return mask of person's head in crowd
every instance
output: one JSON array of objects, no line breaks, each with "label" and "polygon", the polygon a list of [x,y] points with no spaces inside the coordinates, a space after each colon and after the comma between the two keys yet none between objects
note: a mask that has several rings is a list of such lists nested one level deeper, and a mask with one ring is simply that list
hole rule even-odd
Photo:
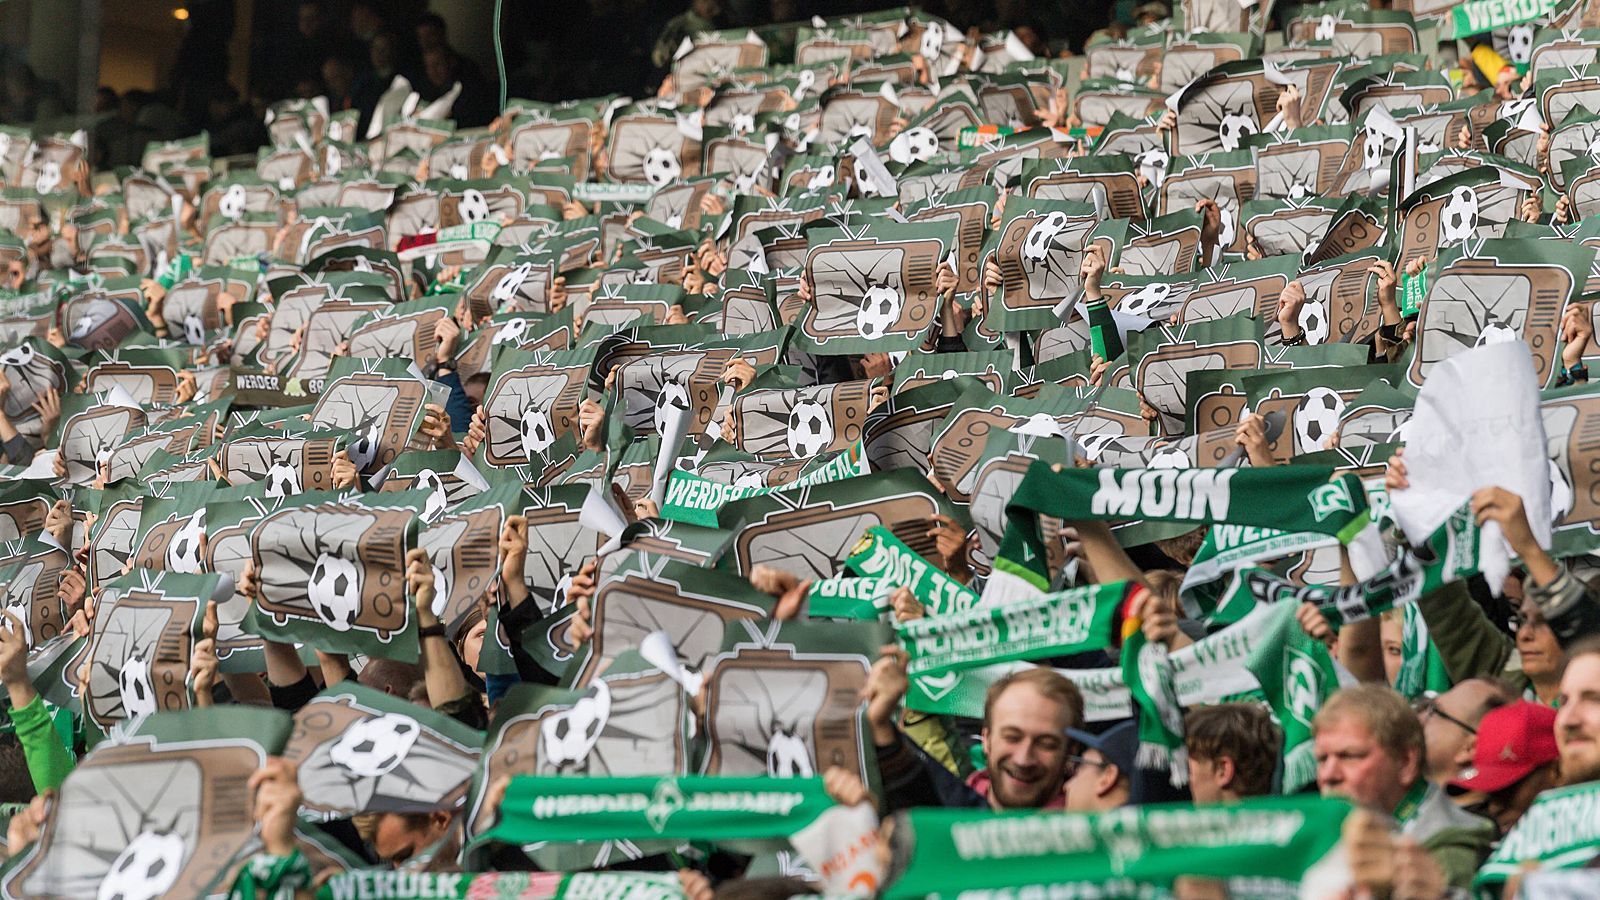
[{"label": "person's head in crowd", "polygon": [[1511,618],[1522,672],[1534,686],[1542,696],[1554,692],[1569,658],[1533,599],[1525,599],[1519,612]]},{"label": "person's head in crowd", "polygon": [[1281,746],[1281,733],[1264,707],[1250,703],[1223,703],[1192,708],[1185,716],[1185,746],[1187,751],[1190,791],[1196,804],[1228,802],[1271,794]]},{"label": "person's head in crowd", "polygon": [[1023,45],[1036,56],[1046,58],[1049,54],[1049,47],[1048,38],[1043,28],[1038,22],[1030,20],[1017,23],[1011,27],[1012,32]]},{"label": "person's head in crowd", "polygon": [[1422,777],[1424,742],[1422,724],[1403,697],[1385,686],[1361,685],[1340,690],[1329,697],[1315,716],[1312,724],[1318,787],[1324,796],[1340,796],[1375,812],[1392,813],[1415,783]]},{"label": "person's head in crowd", "polygon": [[1188,565],[1193,561],[1209,529],[1205,527],[1199,527],[1170,538],[1160,539],[1155,542],[1158,549],[1179,564]]},{"label": "person's head in crowd", "polygon": [[1426,775],[1432,781],[1446,783],[1455,780],[1463,770],[1472,765],[1479,732],[1479,724],[1486,713],[1515,699],[1514,692],[1497,680],[1485,678],[1468,679],[1433,697],[1421,697],[1413,705],[1423,726],[1426,749]]},{"label": "person's head in crowd", "polygon": [[1138,743],[1137,725],[1131,721],[1121,723],[1098,735],[1075,729],[1069,731],[1068,735],[1083,748],[1077,756],[1070,759],[1073,769],[1065,784],[1066,808],[1069,812],[1106,812],[1128,804],[1133,800],[1134,780],[1138,775],[1137,761]]},{"label": "person's head in crowd", "polygon": [[1136,7],[1134,11],[1135,25],[1150,25],[1169,19],[1171,15],[1171,10],[1169,6],[1160,0],[1151,0]]},{"label": "person's head in crowd", "polygon": [[430,812],[408,813],[383,813],[376,818],[371,841],[374,852],[381,861],[396,866],[403,864],[419,853],[440,842],[447,834],[453,823],[454,814],[445,810],[435,810]]},{"label": "person's head in crowd", "polygon": [[1484,795],[1483,812],[1494,820],[1502,833],[1507,832],[1526,811],[1540,792],[1559,783],[1559,754],[1555,733],[1556,711],[1541,704],[1519,700],[1487,711],[1479,724],[1475,751],[1471,763],[1453,783],[1458,788]]},{"label": "person's head in crowd", "polygon": [[326,24],[326,17],[323,5],[319,0],[302,0],[297,9],[297,29],[304,38],[313,38],[322,32]]},{"label": "person's head in crowd", "polygon": [[386,25],[382,14],[374,0],[356,0],[350,7],[349,23],[351,33],[358,39],[364,42],[370,42]]},{"label": "person's head in crowd", "polygon": [[1379,627],[1381,651],[1386,683],[1392,686],[1397,683],[1404,656],[1404,622],[1402,612],[1392,609],[1381,614]]},{"label": "person's head in crowd", "polygon": [[347,97],[353,89],[356,73],[355,68],[349,60],[339,55],[332,55],[323,61],[321,68],[322,78],[330,97],[337,99]]},{"label": "person's head in crowd", "polygon": [[404,698],[411,696],[414,688],[423,682],[425,676],[420,665],[390,659],[372,658],[357,676],[357,681],[364,686],[377,690],[389,695]]},{"label": "person's head in crowd", "polygon": [[415,33],[418,47],[425,53],[430,50],[449,49],[447,27],[444,19],[436,13],[430,13],[419,19],[415,27]]},{"label": "person's head in crowd", "polygon": [[398,66],[397,39],[393,33],[388,31],[381,31],[372,37],[369,47],[369,62],[373,71],[381,75],[389,75],[395,72]]},{"label": "person's head in crowd", "polygon": [[722,14],[722,5],[720,0],[693,0],[691,8],[695,15],[707,21],[714,21]]},{"label": "person's head in crowd", "polygon": [[1560,701],[1554,725],[1560,754],[1562,779],[1566,785],[1600,781],[1600,638],[1589,637],[1569,647],[1569,659],[1561,680]]},{"label": "person's head in crowd", "polygon": [[101,86],[96,90],[93,112],[98,114],[115,112],[120,104],[120,97],[114,88],[107,86]]},{"label": "person's head in crowd", "polygon": [[308,100],[325,94],[325,87],[318,77],[308,75],[297,80],[295,84],[294,93],[297,98]]},{"label": "person's head in crowd", "polygon": [[1000,809],[1040,808],[1057,799],[1069,769],[1071,748],[1067,732],[1083,722],[1083,697],[1071,680],[1048,668],[1030,668],[1011,675],[993,684],[987,692],[981,736],[987,766],[991,800]]},{"label": "person's head in crowd", "polygon": [[456,53],[447,47],[436,47],[424,51],[423,56],[424,70],[428,81],[436,87],[448,87],[454,83],[459,69],[459,58]]}]

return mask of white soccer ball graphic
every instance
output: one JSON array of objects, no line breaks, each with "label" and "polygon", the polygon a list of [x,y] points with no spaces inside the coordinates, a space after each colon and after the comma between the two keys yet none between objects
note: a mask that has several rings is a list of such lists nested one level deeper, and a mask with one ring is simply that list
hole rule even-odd
[{"label": "white soccer ball graphic", "polygon": [[1067,227],[1067,217],[1064,212],[1056,211],[1048,214],[1030,227],[1023,243],[1023,259],[1027,262],[1038,263],[1045,260],[1056,237]]},{"label": "white soccer ball graphic", "polygon": [[184,317],[182,324],[185,341],[190,344],[199,345],[205,342],[205,329],[203,320],[198,313],[190,313]]},{"label": "white soccer ball graphic", "polygon": [[611,694],[605,681],[596,681],[585,695],[569,709],[546,719],[541,723],[540,748],[544,761],[559,770],[586,770],[588,757],[601,735],[608,720],[611,708]]},{"label": "white soccer ball graphic", "polygon": [[778,727],[774,731],[769,740],[767,751],[767,774],[772,777],[782,778],[797,777],[814,777],[814,768],[810,751],[801,737]]},{"label": "white soccer ball graphic", "polygon": [[1379,168],[1383,165],[1385,156],[1384,149],[1384,139],[1381,133],[1369,127],[1363,129],[1363,167],[1369,170]]},{"label": "white soccer ball graphic", "polygon": [[1147,465],[1149,469],[1186,469],[1192,467],[1186,450],[1174,444],[1165,447],[1151,457]]},{"label": "white soccer ball graphic", "polygon": [[658,435],[665,435],[667,431],[667,409],[674,408],[686,411],[690,408],[689,396],[686,387],[678,380],[668,380],[662,386],[657,398],[652,418],[655,430]]},{"label": "white soccer ball graphic", "polygon": [[474,223],[487,220],[490,214],[488,199],[478,189],[468,188],[463,192],[458,204],[458,211],[463,223]]},{"label": "white soccer ball graphic", "polygon": [[1327,342],[1330,336],[1330,329],[1326,310],[1322,303],[1308,299],[1302,306],[1297,318],[1300,325],[1305,334],[1307,344],[1315,345]]},{"label": "white soccer ball graphic", "polygon": [[375,460],[379,451],[383,432],[383,421],[377,417],[360,427],[357,438],[348,444],[346,451],[349,458],[359,471],[366,471]]},{"label": "white soccer ball graphic", "polygon": [[166,566],[169,571],[186,574],[198,574],[202,571],[201,566],[202,543],[206,532],[206,509],[201,508],[190,515],[181,525],[171,538],[166,549]]},{"label": "white soccer ball graphic", "polygon": [[449,169],[449,178],[456,180],[465,180],[469,174],[468,166],[463,162],[459,162],[452,163]]},{"label": "white soccer ball graphic", "polygon": [[543,454],[555,442],[555,437],[553,425],[547,412],[537,407],[531,407],[523,411],[520,422],[520,440],[525,457],[530,461]]},{"label": "white soccer ball graphic", "polygon": [[939,153],[939,137],[933,130],[923,126],[918,126],[901,131],[890,143],[889,154],[894,161],[903,164],[925,161],[931,159]]},{"label": "white soccer ball graphic", "polygon": [[329,750],[329,758],[337,765],[358,777],[373,778],[387,774],[402,762],[415,744],[421,732],[419,723],[408,715],[394,713],[384,713],[368,718],[359,720],[348,726]]},{"label": "white soccer ball graphic", "polygon": [[51,160],[43,163],[40,168],[40,172],[36,180],[35,191],[41,194],[47,194],[55,190],[61,184],[61,170],[58,162]]},{"label": "white soccer ball graphic", "polygon": [[280,462],[275,461],[269,468],[265,476],[265,496],[271,498],[279,498],[297,495],[302,491],[299,471],[296,467]]},{"label": "white soccer ball graphic", "polygon": [[807,184],[807,190],[818,190],[833,186],[837,177],[836,171],[833,164],[826,164],[819,168],[815,174],[810,178]]},{"label": "white soccer ball graphic", "polygon": [[529,321],[523,318],[515,318],[504,321],[496,331],[491,341],[491,346],[509,342],[519,344],[525,339]]},{"label": "white soccer ball graphic", "polygon": [[803,458],[817,455],[831,445],[834,439],[834,432],[830,414],[824,405],[812,400],[801,400],[794,405],[790,412],[787,433],[788,449],[792,457]]},{"label": "white soccer ball graphic", "polygon": [[1098,462],[1108,447],[1115,441],[1117,436],[1109,433],[1075,435],[1074,437],[1082,451],[1084,458],[1091,462]]},{"label": "white soccer ball graphic", "polygon": [[218,213],[228,219],[237,220],[243,217],[246,210],[247,195],[244,186],[236,183],[229,186],[218,201]]},{"label": "white soccer ball graphic", "polygon": [[1218,133],[1222,148],[1225,152],[1239,149],[1243,140],[1247,135],[1256,134],[1259,130],[1255,122],[1250,117],[1230,113],[1223,116],[1218,127]]},{"label": "white soccer ball graphic", "polygon": [[[32,617],[32,604],[31,597],[28,592],[24,592],[13,598],[3,609],[12,614],[20,625],[25,647],[33,648]],[[0,620],[0,627],[11,628],[9,620]]]},{"label": "white soccer ball graphic", "polygon": [[96,900],[152,900],[165,894],[172,888],[181,873],[187,851],[185,842],[180,835],[168,832],[141,831],[119,852],[98,885]]},{"label": "white soccer ball graphic", "polygon": [[127,658],[119,671],[118,680],[120,698],[126,717],[131,718],[157,713],[158,706],[148,659],[135,655]]},{"label": "white soccer ball graphic", "polygon": [[0,356],[0,364],[7,367],[20,368],[26,367],[33,363],[36,357],[36,352],[32,344],[20,344]]},{"label": "white soccer ball graphic", "polygon": [[931,62],[940,59],[944,42],[944,30],[940,22],[928,22],[925,27],[920,38],[919,47],[920,52],[924,59]]},{"label": "white soccer ball graphic", "polygon": [[1316,28],[1314,36],[1315,40],[1323,41],[1332,40],[1335,34],[1336,26],[1336,21],[1332,15],[1323,15]]},{"label": "white soccer ball graphic", "polygon": [[870,287],[864,292],[855,316],[855,326],[859,334],[865,338],[874,339],[884,336],[898,323],[902,310],[902,300],[899,292],[889,285],[878,284]]},{"label": "white soccer ball graphic", "polygon": [[1125,295],[1119,300],[1116,307],[1117,311],[1132,315],[1151,318],[1151,313],[1164,304],[1171,295],[1171,284],[1157,282],[1147,285]]},{"label": "white soccer ball graphic", "polygon": [[425,467],[419,471],[413,483],[413,489],[430,491],[422,512],[423,520],[431,523],[444,513],[448,505],[448,496],[445,485],[435,471]]},{"label": "white soccer ball graphic", "polygon": [[324,624],[336,631],[349,631],[354,625],[360,610],[361,584],[361,572],[356,563],[341,557],[324,553],[318,556],[307,582],[307,598],[315,613]]},{"label": "white soccer ball graphic", "polygon": [[1330,437],[1337,432],[1345,409],[1345,401],[1336,391],[1323,387],[1314,387],[1301,397],[1294,412],[1293,423],[1296,453],[1301,454],[1317,452],[1326,449],[1325,445]]},{"label": "white soccer ball graphic", "polygon": [[1506,36],[1506,48],[1511,62],[1519,64],[1526,64],[1531,60],[1534,38],[1534,29],[1532,25],[1524,23],[1512,26],[1508,30]]},{"label": "white soccer ball graphic", "polygon": [[525,263],[508,270],[499,280],[491,293],[491,299],[495,301],[496,309],[515,297],[517,292],[530,274],[532,269],[532,263]]},{"label": "white soccer ball graphic", "polygon": [[1479,209],[1478,198],[1470,187],[1462,186],[1454,189],[1441,208],[1440,213],[1440,237],[1442,243],[1453,244],[1465,240],[1474,234],[1478,226]]},{"label": "white soccer ball graphic", "polygon": [[1158,186],[1163,182],[1170,164],[1170,154],[1162,148],[1157,147],[1145,151],[1135,156],[1135,162],[1139,169],[1140,174],[1150,183]]},{"label": "white soccer ball graphic", "polygon": [[86,336],[96,327],[97,323],[92,311],[85,310],[74,322],[71,328],[70,337],[74,340],[80,339]]},{"label": "white soccer ball graphic", "polygon": [[646,179],[652,186],[661,187],[671,183],[681,176],[682,170],[681,165],[676,155],[664,148],[652,148],[645,156],[642,167]]}]

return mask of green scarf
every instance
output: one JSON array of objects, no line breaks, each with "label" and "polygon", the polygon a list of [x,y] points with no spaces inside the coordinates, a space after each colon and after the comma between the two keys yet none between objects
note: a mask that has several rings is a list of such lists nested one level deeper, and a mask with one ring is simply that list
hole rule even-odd
[{"label": "green scarf", "polygon": [[807,592],[807,617],[838,618],[858,620],[877,620],[892,610],[888,598],[898,586],[890,580],[879,578],[834,577],[814,581]]},{"label": "green scarf", "polygon": [[915,619],[897,627],[897,634],[909,657],[908,675],[933,675],[951,670],[1004,662],[1070,655],[1111,646],[1116,614],[1131,588],[1129,581],[1109,584],[1088,586],[1050,594],[1042,594],[1000,605],[986,605],[963,612]]},{"label": "green scarf", "polygon": [[1257,679],[1283,734],[1281,753],[1283,761],[1282,793],[1292,794],[1314,781],[1316,772],[1312,741],[1312,719],[1326,698],[1340,687],[1331,655],[1323,644],[1307,635],[1296,620],[1298,604],[1285,602],[1271,609],[1271,623],[1250,656],[1247,666]]},{"label": "green scarf", "polygon": [[1588,782],[1567,787],[1547,790],[1539,794],[1533,804],[1502,841],[1479,870],[1473,886],[1498,885],[1520,870],[1524,862],[1539,862],[1543,868],[1575,868],[1583,865],[1600,853],[1600,782]]},{"label": "green scarf", "polygon": [[709,527],[718,527],[717,513],[725,504],[750,497],[778,493],[816,484],[838,481],[869,473],[861,442],[857,441],[854,445],[823,465],[785,484],[772,487],[738,486],[715,481],[685,471],[672,471],[659,515],[664,519]]},{"label": "green scarf", "polygon": [[1180,592],[1185,614],[1191,618],[1212,621],[1229,575],[1234,571],[1263,561],[1297,555],[1336,544],[1338,538],[1313,532],[1288,532],[1267,528],[1219,523],[1210,528],[1184,576]]},{"label": "green scarf", "polygon": [[496,841],[520,845],[543,842],[674,839],[716,841],[767,841],[784,838],[807,824],[832,805],[819,778],[794,778],[697,776],[667,777],[583,777],[518,775],[512,779],[500,807],[501,821],[474,842]]},{"label": "green scarf", "polygon": [[1293,884],[1313,878],[1339,842],[1342,823],[1352,807],[1342,800],[1307,796],[1250,799],[1238,804],[1196,807],[1188,804],[1129,806],[1105,813],[993,813],[987,810],[920,808],[911,810],[906,824],[913,840],[912,856],[904,873],[881,894],[887,898],[952,898],[969,891],[995,896],[1128,898],[1164,895],[1178,876],[1226,878],[1243,873]]},{"label": "green scarf", "polygon": [[676,873],[618,872],[583,872],[577,873],[535,872],[434,873],[371,869],[345,872],[333,876],[316,891],[317,900],[365,900],[382,897],[388,900],[422,900],[426,898],[547,898],[554,900],[607,897],[622,900],[674,900],[685,897]]},{"label": "green scarf", "polygon": [[1432,641],[1426,622],[1415,604],[1409,603],[1403,606],[1402,663],[1396,679],[1395,690],[1411,700],[1421,695],[1442,693],[1452,687],[1452,682],[1435,645]]},{"label": "green scarf", "polygon": [[1188,783],[1187,754],[1184,744],[1183,714],[1175,685],[1175,669],[1165,644],[1145,640],[1140,619],[1129,618],[1124,621],[1121,654],[1121,671],[1136,708],[1139,745],[1136,763],[1142,769],[1169,769],[1171,785],[1182,789]]},{"label": "green scarf", "polygon": [[979,595],[918,554],[884,526],[873,526],[866,531],[845,562],[849,569],[862,577],[883,578],[908,588],[931,617],[943,616],[971,609],[979,603]]},{"label": "green scarf", "polygon": [[[1258,690],[1258,682],[1245,665],[1254,649],[1263,642],[1272,611],[1264,608],[1250,612],[1241,621],[1169,654],[1176,676],[1175,687],[1182,706],[1218,702]],[[981,719],[987,687],[1007,674],[1028,667],[1027,663],[1011,662],[952,671],[939,675],[911,676],[906,701],[908,709],[932,714]],[[1120,667],[1093,669],[1056,669],[1077,685],[1085,700],[1085,720],[1089,722],[1112,721],[1129,717],[1131,696]]]},{"label": "green scarf", "polygon": [[249,859],[236,877],[229,894],[230,900],[293,900],[298,889],[309,886],[312,881],[312,875],[308,862],[298,849],[287,856],[277,856],[265,853],[256,854]]},{"label": "green scarf", "polygon": [[1266,468],[1198,469],[1053,469],[1049,464],[1034,461],[1007,506],[1007,525],[994,566],[1005,584],[1014,578],[1043,591],[1050,585],[1040,515],[1070,520],[1145,520],[1250,525],[1294,532],[1314,532],[1350,539],[1367,523],[1366,495],[1357,476],[1348,473],[1336,476],[1332,466],[1289,465]]},{"label": "green scarf", "polygon": [[1398,606],[1406,605],[1447,584],[1470,577],[1479,572],[1479,529],[1468,505],[1463,505],[1450,515],[1420,549],[1402,547],[1395,559],[1382,571],[1368,579],[1348,586],[1298,585],[1261,568],[1237,570],[1225,591],[1212,620],[1232,621],[1259,604],[1314,602],[1333,628],[1369,619]]}]

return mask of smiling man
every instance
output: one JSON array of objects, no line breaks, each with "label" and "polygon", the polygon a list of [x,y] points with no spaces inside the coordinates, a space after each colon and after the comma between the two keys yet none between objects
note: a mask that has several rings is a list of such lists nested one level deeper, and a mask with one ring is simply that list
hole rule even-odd
[{"label": "smiling man", "polygon": [[917,806],[989,806],[995,810],[1062,809],[1065,800],[1063,790],[1075,746],[1067,732],[1083,723],[1083,699],[1074,683],[1047,667],[1027,669],[1008,676],[990,687],[986,696],[981,742],[988,765],[962,780],[919,748],[895,724],[892,717],[906,688],[903,657],[887,654],[876,664],[868,686],[868,715],[879,762],[886,813]]},{"label": "smiling man", "polygon": [[1600,640],[1590,639],[1571,646],[1567,665],[1561,681],[1560,705],[1555,718],[1555,735],[1560,758],[1563,783],[1569,785],[1600,781]]}]

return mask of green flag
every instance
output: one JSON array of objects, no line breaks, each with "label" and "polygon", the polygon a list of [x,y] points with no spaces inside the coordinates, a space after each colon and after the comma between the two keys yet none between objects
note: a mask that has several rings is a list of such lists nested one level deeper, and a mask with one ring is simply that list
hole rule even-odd
[{"label": "green flag", "polygon": [[941,616],[975,607],[980,596],[916,552],[883,526],[874,526],[868,529],[849,555],[846,564],[852,571],[863,577],[886,579],[909,589],[931,616]]},{"label": "green flag", "polygon": [[1296,618],[1298,603],[1282,601],[1272,609],[1272,620],[1245,665],[1256,678],[1282,729],[1283,741],[1281,751],[1284,762],[1282,790],[1287,794],[1295,793],[1315,779],[1315,762],[1312,754],[1311,721],[1327,696],[1339,688],[1336,671],[1327,648],[1304,632]]}]

